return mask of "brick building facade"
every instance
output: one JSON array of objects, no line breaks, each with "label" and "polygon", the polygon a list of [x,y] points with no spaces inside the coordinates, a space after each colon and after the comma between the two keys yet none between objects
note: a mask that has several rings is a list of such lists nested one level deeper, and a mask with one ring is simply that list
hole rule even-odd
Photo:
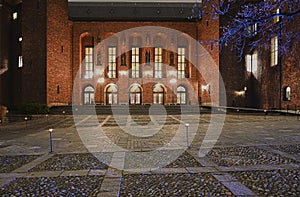
[{"label": "brick building facade", "polygon": [[[220,54],[218,45],[210,41],[219,39],[220,29],[220,24],[224,23],[223,19],[213,19],[208,14],[188,20],[188,16],[196,15],[192,11],[193,3],[163,3],[159,4],[151,3],[121,3],[117,4],[109,3],[70,3],[66,0],[42,0],[8,1],[0,1],[1,27],[0,44],[1,66],[8,65],[9,69],[0,76],[0,103],[7,106],[31,102],[42,103],[49,105],[69,105],[74,101],[78,104],[151,104],[155,103],[166,104],[183,104],[226,105],[226,103],[212,102],[209,94],[212,86],[218,90],[215,85],[200,74],[197,68],[204,65],[187,61],[198,56],[198,50],[191,45],[191,38],[208,44],[203,46],[212,58],[219,69],[224,80],[228,101],[227,106],[241,106],[261,108],[278,108],[278,90],[269,85],[273,82],[278,74],[276,68],[263,68],[257,80],[249,79],[244,61],[239,61],[233,52],[224,48]],[[299,55],[295,55],[296,58],[282,57],[282,88],[291,87],[291,100],[282,102],[282,107],[295,105],[300,106],[299,75]],[[144,26],[153,26],[173,29],[182,33],[173,37],[164,32],[155,33],[139,32],[129,33],[125,30]],[[79,75],[80,83],[75,92],[77,100],[73,98],[74,81]],[[110,45],[100,45],[105,40],[109,40]],[[295,45],[295,53],[299,54],[298,49]],[[269,63],[261,61],[262,66]],[[236,94],[244,90],[244,94]]]}]

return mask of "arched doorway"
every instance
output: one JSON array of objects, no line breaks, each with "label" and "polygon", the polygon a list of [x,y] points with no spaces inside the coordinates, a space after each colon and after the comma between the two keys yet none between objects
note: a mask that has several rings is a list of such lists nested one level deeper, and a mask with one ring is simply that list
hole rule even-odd
[{"label": "arched doorway", "polygon": [[153,89],[153,104],[164,104],[164,89],[162,85],[160,84],[156,84]]},{"label": "arched doorway", "polygon": [[142,90],[139,84],[134,84],[130,87],[129,94],[129,103],[132,105],[138,105],[142,104]]},{"label": "arched doorway", "polygon": [[90,85],[89,85],[85,87],[83,91],[83,104],[88,105],[94,104],[94,88]]},{"label": "arched doorway", "polygon": [[187,92],[185,87],[183,86],[178,86],[177,89],[177,104],[187,104]]},{"label": "arched doorway", "polygon": [[114,84],[112,84],[108,86],[106,90],[106,104],[111,105],[119,104],[118,103],[118,90],[116,85]]}]

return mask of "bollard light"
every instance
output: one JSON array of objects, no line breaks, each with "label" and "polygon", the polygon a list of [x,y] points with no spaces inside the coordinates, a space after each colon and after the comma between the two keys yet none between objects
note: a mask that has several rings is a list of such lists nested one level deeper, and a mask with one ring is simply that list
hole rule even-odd
[{"label": "bollard light", "polygon": [[298,116],[297,114],[297,119],[299,122],[300,111],[298,109],[297,112]]},{"label": "bollard light", "polygon": [[26,127],[27,129],[27,122],[28,118],[26,117],[24,119],[25,121]]},{"label": "bollard light", "polygon": [[265,120],[267,115],[267,110],[265,108],[264,112],[265,118],[264,116]]},{"label": "bollard light", "polygon": [[52,137],[53,129],[49,129],[50,139],[50,153],[54,152],[53,151],[52,141]]},{"label": "bollard light", "polygon": [[186,136],[187,148],[189,148],[189,138],[188,140],[189,134],[189,124],[187,124],[189,123],[185,124],[186,130]]}]

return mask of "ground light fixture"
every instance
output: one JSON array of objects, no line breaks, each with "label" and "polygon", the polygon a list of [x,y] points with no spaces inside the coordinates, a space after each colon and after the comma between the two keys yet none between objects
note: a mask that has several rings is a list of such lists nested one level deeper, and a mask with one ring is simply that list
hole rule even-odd
[{"label": "ground light fixture", "polygon": [[50,141],[50,153],[54,152],[53,151],[52,137],[53,129],[49,129]]},{"label": "ground light fixture", "polygon": [[186,138],[187,144],[187,148],[189,148],[189,138],[188,140],[189,134],[189,126],[191,126],[187,123],[186,125],[185,123],[186,131]]},{"label": "ground light fixture", "polygon": [[28,117],[26,117],[24,118],[26,127],[27,129],[27,125]]}]

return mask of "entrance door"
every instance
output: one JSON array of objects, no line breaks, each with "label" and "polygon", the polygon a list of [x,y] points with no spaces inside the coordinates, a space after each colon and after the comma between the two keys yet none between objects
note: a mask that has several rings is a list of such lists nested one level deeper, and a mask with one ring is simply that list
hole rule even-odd
[{"label": "entrance door", "polygon": [[94,104],[94,88],[92,86],[88,86],[84,89],[83,94],[83,102],[85,105],[89,105]]},{"label": "entrance door", "polygon": [[153,93],[153,104],[162,104],[163,106],[164,102],[164,91],[163,87],[159,84],[157,84],[154,86]]},{"label": "entrance door", "polygon": [[132,105],[138,105],[142,104],[142,100],[141,98],[142,92],[140,87],[138,86],[140,85],[133,85],[130,89],[129,95],[130,99],[129,97],[129,103]]},{"label": "entrance door", "polygon": [[114,105],[118,104],[118,91],[116,85],[113,84],[109,86],[106,91],[106,103],[109,105]]}]

